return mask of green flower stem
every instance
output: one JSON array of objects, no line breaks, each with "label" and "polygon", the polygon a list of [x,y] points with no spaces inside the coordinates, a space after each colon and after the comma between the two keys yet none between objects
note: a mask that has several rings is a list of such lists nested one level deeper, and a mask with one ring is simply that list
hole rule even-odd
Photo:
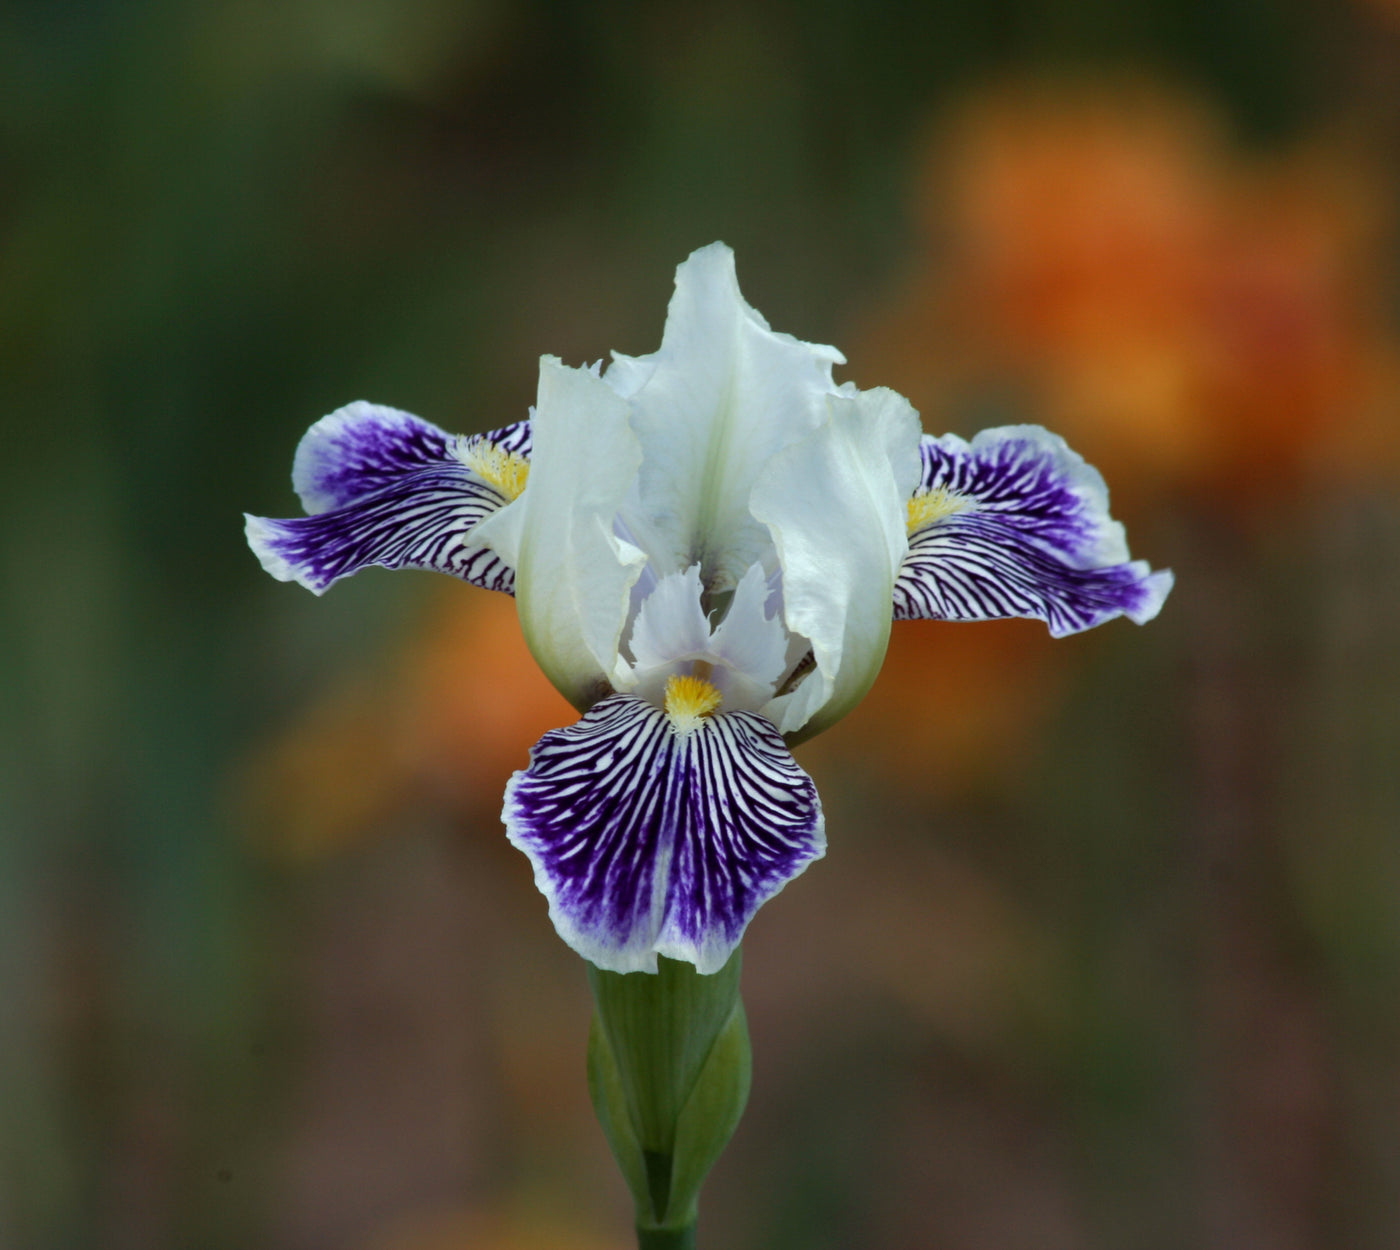
[{"label": "green flower stem", "polygon": [[589,1043],[589,1084],[597,1115],[635,1200],[640,1250],[694,1247],[699,1192],[704,1179],[736,1127],[748,1096],[751,1062],[746,1022],[739,992],[740,955],[737,950],[726,965],[714,975],[701,975],[688,963],[660,958],[657,973],[616,974],[588,966],[596,1007]]},{"label": "green flower stem", "polygon": [[696,1250],[696,1225],[693,1223],[682,1229],[649,1229],[638,1226],[637,1233],[639,1250]]}]

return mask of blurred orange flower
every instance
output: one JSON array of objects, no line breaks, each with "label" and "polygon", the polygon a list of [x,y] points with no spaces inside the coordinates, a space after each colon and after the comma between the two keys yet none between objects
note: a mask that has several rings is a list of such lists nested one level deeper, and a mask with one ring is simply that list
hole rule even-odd
[{"label": "blurred orange flower", "polygon": [[1292,488],[1315,473],[1357,468],[1395,449],[1393,414],[1400,403],[1395,336],[1384,315],[1384,190],[1366,162],[1342,145],[1316,145],[1263,161],[1232,154],[1215,119],[1199,104],[1142,86],[1058,88],[1017,86],[974,102],[928,140],[918,191],[924,257],[901,294],[871,321],[855,359],[888,377],[923,409],[927,428],[964,424],[973,408],[981,425],[989,401],[1012,419],[1050,424],[1101,469],[1121,495],[1200,485],[1245,499]]},{"label": "blurred orange flower", "polygon": [[376,681],[358,676],[332,688],[254,755],[245,768],[238,788],[246,824],[270,853],[293,859],[314,858],[372,838],[405,804],[427,791],[466,816],[495,816],[508,775],[526,763],[527,745],[576,715],[530,659],[509,596],[463,592],[461,586],[449,586],[436,596],[421,627],[381,669]]}]

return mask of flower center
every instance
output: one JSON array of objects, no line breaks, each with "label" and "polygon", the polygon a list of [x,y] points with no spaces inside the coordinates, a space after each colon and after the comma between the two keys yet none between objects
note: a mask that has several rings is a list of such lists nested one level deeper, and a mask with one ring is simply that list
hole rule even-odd
[{"label": "flower center", "polygon": [[677,733],[684,734],[690,733],[699,727],[703,719],[711,715],[720,707],[722,700],[720,692],[714,684],[702,677],[694,676],[673,675],[668,678],[665,689],[664,709]]},{"label": "flower center", "polygon": [[966,509],[971,502],[967,497],[940,486],[931,489],[922,488],[911,497],[908,503],[907,531],[910,535],[948,516]]},{"label": "flower center", "polygon": [[459,457],[468,468],[475,472],[494,488],[509,502],[519,497],[526,487],[529,471],[529,460],[517,453],[508,451],[485,438],[479,438],[460,447]]}]

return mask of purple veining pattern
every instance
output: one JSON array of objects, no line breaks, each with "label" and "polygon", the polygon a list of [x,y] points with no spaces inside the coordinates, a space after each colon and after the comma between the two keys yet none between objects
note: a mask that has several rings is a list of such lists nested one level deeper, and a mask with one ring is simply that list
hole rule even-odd
[{"label": "purple veining pattern", "polygon": [[470,544],[469,531],[506,501],[493,489],[474,479],[462,465],[444,465],[407,472],[395,483],[355,503],[307,517],[287,519],[248,518],[248,541],[269,571],[283,580],[295,580],[320,594],[336,581],[370,566],[425,569],[448,573],[485,588],[513,593],[514,571],[487,548]]},{"label": "purple veining pattern", "polygon": [[1145,561],[1129,561],[1121,525],[1110,518],[1103,480],[1057,437],[1031,426],[985,431],[971,445],[956,437],[922,438],[922,489],[944,489],[964,499],[966,505],[915,532],[894,588],[894,618],[969,621],[1024,616],[1045,621],[1053,636],[1065,636],[1125,614],[1139,624],[1155,616],[1172,584],[1171,572],[1152,572]]},{"label": "purple veining pattern", "polygon": [[[307,513],[318,513],[347,505],[401,481],[406,473],[455,462],[450,452],[458,438],[425,421],[402,411],[357,400],[317,422],[304,435],[294,458],[293,483]],[[465,441],[489,440],[507,451],[530,457],[531,429],[528,419],[479,435]]]},{"label": "purple veining pattern", "polygon": [[652,950],[693,959],[704,972],[722,965],[758,907],[825,851],[820,803],[814,785],[792,757],[774,726],[753,712],[716,714],[688,735],[676,734],[665,714],[638,697],[614,696],[597,703],[576,725],[546,734],[532,751],[530,769],[517,773],[508,787],[504,814],[510,839],[531,858],[557,928],[575,949],[602,966],[642,966]]},{"label": "purple veining pattern", "polygon": [[[487,589],[513,593],[514,571],[487,548],[471,544],[469,533],[479,522],[509,501],[465,466],[453,451],[458,439],[409,414],[359,402],[338,411],[310,428],[297,451],[293,480],[310,516],[290,519],[248,518],[247,539],[269,572],[283,580],[294,580],[320,594],[336,581],[369,566],[427,569],[447,573]],[[488,440],[509,451],[529,456],[530,422],[524,421],[464,441]]]}]

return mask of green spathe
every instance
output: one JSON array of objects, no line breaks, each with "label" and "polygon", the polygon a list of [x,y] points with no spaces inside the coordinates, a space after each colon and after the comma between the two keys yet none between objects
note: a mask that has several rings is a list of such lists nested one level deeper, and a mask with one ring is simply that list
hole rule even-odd
[{"label": "green spathe", "polygon": [[715,975],[700,975],[691,964],[659,957],[657,973],[613,973],[588,965],[596,1007],[589,1040],[588,1067],[590,1093],[609,1143],[635,1199],[641,1247],[693,1247],[699,1191],[706,1175],[736,1128],[749,1094],[752,1056],[739,988],[741,955],[738,949]]}]

